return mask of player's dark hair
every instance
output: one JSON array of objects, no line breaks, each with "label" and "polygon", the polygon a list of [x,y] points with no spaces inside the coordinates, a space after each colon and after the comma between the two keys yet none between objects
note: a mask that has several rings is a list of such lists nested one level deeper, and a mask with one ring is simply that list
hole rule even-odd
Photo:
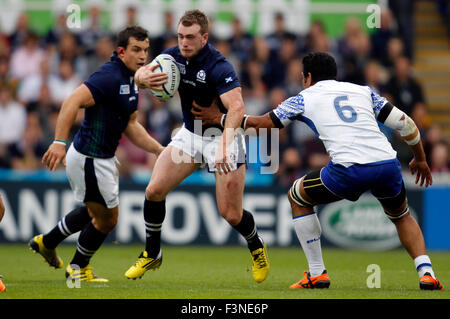
[{"label": "player's dark hair", "polygon": [[303,73],[306,78],[310,72],[311,74],[313,83],[324,80],[335,80],[337,76],[337,66],[335,61],[333,57],[327,53],[321,52],[313,52],[315,53],[310,53],[303,58]]},{"label": "player's dark hair", "polygon": [[139,41],[143,41],[148,38],[149,38],[148,31],[145,29],[139,26],[129,26],[131,27],[127,27],[121,31],[117,34],[116,44],[117,47],[121,47],[125,48],[128,46],[130,38],[134,38]]},{"label": "player's dark hair", "polygon": [[188,27],[193,25],[194,24],[198,24],[200,27],[200,32],[202,35],[209,32],[209,26],[208,17],[201,11],[197,9],[193,10],[186,11],[179,21],[179,24],[181,24]]}]

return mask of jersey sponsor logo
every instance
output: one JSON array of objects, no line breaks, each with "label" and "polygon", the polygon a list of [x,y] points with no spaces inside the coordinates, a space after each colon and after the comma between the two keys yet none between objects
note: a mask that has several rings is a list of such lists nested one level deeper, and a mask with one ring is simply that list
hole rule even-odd
[{"label": "jersey sponsor logo", "polygon": [[120,94],[123,95],[130,94],[130,85],[126,84],[122,85],[120,87]]},{"label": "jersey sponsor logo", "polygon": [[196,85],[196,83],[192,81],[186,79],[182,79],[183,83],[189,84],[195,87]]},{"label": "jersey sponsor logo", "polygon": [[206,82],[206,74],[204,70],[200,70],[199,72],[198,70],[197,77],[197,81],[204,83]]},{"label": "jersey sponsor logo", "polygon": [[129,99],[129,101],[137,100],[136,99],[136,97],[135,96],[131,96]]},{"label": "jersey sponsor logo", "polygon": [[354,202],[343,200],[335,203],[329,204],[318,214],[323,231],[323,235],[327,240],[340,247],[379,250],[386,250],[395,248],[400,246],[400,243],[395,226],[385,215],[382,207],[378,201],[371,195],[362,195],[358,201]]}]

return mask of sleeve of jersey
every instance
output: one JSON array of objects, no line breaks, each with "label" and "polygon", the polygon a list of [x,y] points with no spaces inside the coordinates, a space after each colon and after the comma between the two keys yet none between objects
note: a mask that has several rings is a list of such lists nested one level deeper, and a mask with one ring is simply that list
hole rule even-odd
[{"label": "sleeve of jersey", "polygon": [[116,84],[116,78],[112,74],[105,72],[101,72],[97,71],[90,76],[84,83],[90,91],[94,99],[96,104],[103,102],[115,96],[119,93],[119,88]]},{"label": "sleeve of jersey", "polygon": [[211,80],[215,85],[218,95],[225,93],[237,87],[240,87],[240,83],[232,65],[228,62],[219,62],[213,69],[211,73]]},{"label": "sleeve of jersey", "polygon": [[382,108],[388,103],[387,99],[374,92],[374,91],[370,89],[370,92],[373,105],[373,110],[376,118],[378,118],[379,115]]},{"label": "sleeve of jersey", "polygon": [[[277,128],[281,124],[283,128],[288,125],[300,115],[304,112],[305,105],[304,104],[304,99],[301,93],[297,95],[291,97],[279,104],[277,108],[272,111],[271,118]],[[273,115],[276,117],[274,119]],[[275,120],[278,119],[278,121]]]}]

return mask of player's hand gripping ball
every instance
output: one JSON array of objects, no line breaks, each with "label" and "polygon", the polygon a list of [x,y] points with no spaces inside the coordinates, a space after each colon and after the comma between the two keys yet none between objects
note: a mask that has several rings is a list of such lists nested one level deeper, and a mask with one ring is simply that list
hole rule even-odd
[{"label": "player's hand gripping ball", "polygon": [[[179,69],[174,59],[171,55],[167,54],[160,54],[149,64],[141,68],[137,71],[135,76],[141,85],[144,84],[144,87],[150,87],[151,93],[161,101],[166,102],[175,95],[178,89],[180,80],[180,74]],[[160,90],[152,89],[145,80],[146,79],[145,72],[161,73],[165,73],[167,76],[166,83],[159,86]]]}]

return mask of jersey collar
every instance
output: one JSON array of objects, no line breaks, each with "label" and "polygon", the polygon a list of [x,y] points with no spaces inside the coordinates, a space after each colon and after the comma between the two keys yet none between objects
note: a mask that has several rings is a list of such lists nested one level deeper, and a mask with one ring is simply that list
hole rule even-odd
[{"label": "jersey collar", "polygon": [[124,75],[128,76],[132,76],[133,74],[133,72],[127,68],[125,64],[123,62],[118,56],[116,51],[114,51],[110,58],[110,61],[117,63],[119,66]]},{"label": "jersey collar", "polygon": [[208,41],[205,45],[199,52],[191,61],[192,62],[200,63],[201,62],[205,59],[210,51],[210,45]]}]

